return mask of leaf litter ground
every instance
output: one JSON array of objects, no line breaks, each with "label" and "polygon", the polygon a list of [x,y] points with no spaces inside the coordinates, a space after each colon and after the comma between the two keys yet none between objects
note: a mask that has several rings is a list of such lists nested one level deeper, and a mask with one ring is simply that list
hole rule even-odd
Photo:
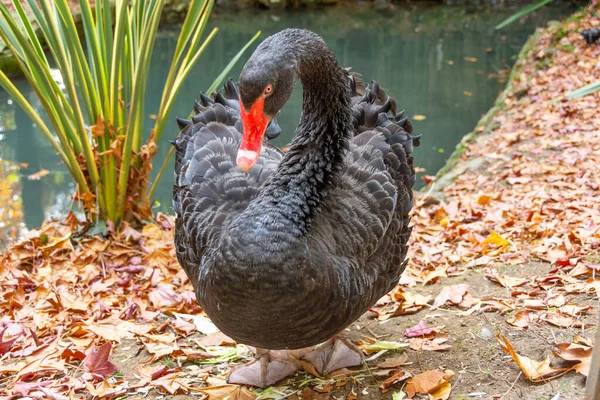
[{"label": "leaf litter ground", "polygon": [[[336,371],[332,377],[316,377],[303,372],[265,391],[225,384],[225,377],[230,368],[252,358],[249,350],[217,331],[194,300],[193,289],[175,260],[173,245],[173,218],[162,214],[140,231],[125,225],[117,232],[109,228],[108,238],[77,234],[81,228],[72,216],[60,223],[48,223],[2,254],[0,276],[0,398],[68,399],[73,398],[166,398],[250,399],[259,398],[328,399],[476,398],[495,399],[581,399],[597,322],[600,261],[600,96],[596,94],[569,101],[564,100],[565,93],[600,79],[600,46],[587,46],[578,31],[600,26],[600,19],[589,10],[543,32],[516,72],[511,91],[485,134],[468,144],[460,162],[479,159],[478,167],[461,174],[432,201],[428,195],[419,196],[414,212],[411,262],[399,285],[345,332],[364,350],[368,366],[358,371]],[[305,370],[315,372],[309,363],[304,363]]]}]

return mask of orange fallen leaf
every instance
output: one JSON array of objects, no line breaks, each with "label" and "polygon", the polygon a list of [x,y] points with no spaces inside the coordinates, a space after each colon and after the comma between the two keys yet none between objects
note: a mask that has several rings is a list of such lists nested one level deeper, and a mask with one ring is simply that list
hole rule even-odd
[{"label": "orange fallen leaf", "polygon": [[153,355],[149,360],[143,362],[145,363],[150,363],[163,357],[170,355],[175,351],[180,350],[176,342],[171,344],[162,343],[162,342],[146,341],[144,344],[149,353]]},{"label": "orange fallen leaf", "polygon": [[590,347],[574,343],[561,343],[556,345],[554,349],[552,350],[554,355],[568,361],[574,361],[579,362],[573,366],[573,369],[579,373],[587,377],[589,375],[592,357],[593,347]]},{"label": "orange fallen leaf", "polygon": [[521,311],[517,312],[510,318],[505,321],[510,325],[514,327],[522,330],[527,329],[529,328],[530,316],[530,315],[529,311],[525,310],[526,311]]},{"label": "orange fallen leaf", "polygon": [[43,169],[33,174],[28,175],[28,180],[39,180],[43,177],[48,175],[50,172],[50,171]]},{"label": "orange fallen leaf", "polygon": [[391,372],[391,376],[384,381],[380,386],[381,391],[384,393],[388,391],[390,387],[391,387],[410,378],[412,375],[411,373],[403,370],[396,370]]},{"label": "orange fallen leaf", "polygon": [[527,378],[528,379],[533,382],[538,382],[556,378],[564,374],[570,370],[570,368],[554,368],[550,366],[550,359],[549,357],[540,362],[518,354],[516,352],[509,341],[503,333],[499,333],[497,336],[497,340],[502,350],[510,354],[513,359],[517,364]]},{"label": "orange fallen leaf", "polygon": [[565,304],[565,305],[559,308],[559,311],[564,314],[572,316],[578,316],[587,312],[593,307],[589,306],[580,306],[573,304]]},{"label": "orange fallen leaf", "polygon": [[86,382],[85,385],[91,396],[95,396],[99,398],[114,398],[125,393],[127,388],[122,385],[115,385],[111,383],[107,380],[103,380],[94,386],[93,382]]},{"label": "orange fallen leaf", "polygon": [[[450,370],[443,371],[437,370],[430,370],[410,378],[407,382],[404,390],[408,397],[409,398],[413,398],[416,394],[425,395],[435,393],[448,383],[450,379],[454,376],[454,372]],[[442,394],[446,394],[446,390],[442,390]],[[442,397],[438,397],[435,399],[445,399]]]},{"label": "orange fallen leaf", "polygon": [[429,393],[429,400],[446,400],[450,397],[452,387],[450,383],[449,382],[445,382],[436,389]]},{"label": "orange fallen leaf", "polygon": [[182,390],[183,386],[178,380],[179,376],[184,375],[180,372],[174,372],[160,376],[156,379],[152,381],[152,385],[154,386],[163,388],[164,390],[173,395],[177,393]]},{"label": "orange fallen leaf", "polygon": [[477,199],[477,203],[480,205],[486,205],[493,197],[490,195],[484,194],[480,194]]},{"label": "orange fallen leaf", "polygon": [[232,400],[252,400],[256,398],[254,394],[247,389],[241,386],[237,385],[221,385],[198,389],[199,391],[208,396],[208,400],[221,400],[225,399]]},{"label": "orange fallen leaf", "polygon": [[564,315],[560,313],[556,312],[548,312],[541,316],[542,320],[559,327],[571,328],[580,327],[582,326],[582,322],[570,316]]},{"label": "orange fallen leaf", "polygon": [[445,267],[441,268],[438,268],[433,271],[430,271],[424,274],[423,275],[423,285],[435,283],[439,278],[446,277],[448,276]]}]

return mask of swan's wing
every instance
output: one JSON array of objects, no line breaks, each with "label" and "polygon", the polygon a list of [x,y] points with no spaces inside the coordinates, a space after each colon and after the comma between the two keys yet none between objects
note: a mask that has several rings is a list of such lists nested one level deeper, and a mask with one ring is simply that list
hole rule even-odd
[{"label": "swan's wing", "polygon": [[[369,273],[382,278],[382,288],[395,284],[403,270],[410,230],[408,217],[413,201],[412,189],[415,179],[412,155],[413,146],[418,144],[418,136],[412,134],[412,128],[405,116],[397,114],[395,100],[388,98],[375,82],[365,88],[354,76],[350,76],[350,86],[353,91],[353,112],[355,132],[346,161],[346,166],[335,189],[330,192],[323,204],[323,214],[328,220],[315,223],[315,234],[329,242],[332,253],[350,258],[357,264],[370,269]],[[355,89],[359,84],[364,93],[359,96]]]},{"label": "swan's wing", "polygon": [[196,102],[196,115],[189,121],[178,119],[179,124],[182,129],[181,134],[173,143],[176,149],[175,164],[175,180],[173,196],[173,206],[177,216],[176,223],[175,245],[179,262],[191,278],[196,273],[205,249],[218,239],[223,226],[246,208],[248,204],[258,193],[260,187],[276,167],[282,157],[282,152],[267,142],[263,143],[263,152],[251,172],[243,173],[237,168],[235,160],[241,139],[237,115],[234,109],[218,102],[203,104]]}]

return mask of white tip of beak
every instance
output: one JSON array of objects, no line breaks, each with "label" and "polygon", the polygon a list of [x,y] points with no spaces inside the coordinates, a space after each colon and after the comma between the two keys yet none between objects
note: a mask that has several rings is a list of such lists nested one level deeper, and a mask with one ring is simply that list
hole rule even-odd
[{"label": "white tip of beak", "polygon": [[257,161],[260,154],[254,151],[240,149],[237,154],[236,163],[239,168],[244,172],[250,171]]}]

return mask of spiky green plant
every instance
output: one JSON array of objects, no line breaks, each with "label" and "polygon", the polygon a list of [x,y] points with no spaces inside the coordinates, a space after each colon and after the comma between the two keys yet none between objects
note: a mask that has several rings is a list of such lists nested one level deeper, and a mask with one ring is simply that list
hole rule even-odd
[{"label": "spiky green plant", "polygon": [[[0,2],[0,34],[16,59],[23,73],[35,91],[48,116],[48,125],[5,74],[0,71],[0,84],[28,115],[51,144],[69,170],[78,186],[76,198],[80,200],[89,222],[104,219],[119,223],[123,220],[144,219],[150,215],[149,198],[147,191],[151,162],[176,97],[190,71],[217,32],[217,27],[205,36],[204,31],[215,0],[191,0],[176,46],[158,110],[146,110],[144,100],[151,60],[164,0],[96,0],[93,10],[88,0],[79,0],[84,36],[81,40],[66,0],[13,0],[14,14]],[[143,121],[148,111],[155,113],[156,119],[147,141],[143,143]],[[64,93],[51,75],[51,65],[43,46],[47,47],[64,83]],[[215,88],[232,67],[231,62],[210,88]],[[238,60],[246,45],[234,59]],[[27,12],[32,13],[31,23]]]}]

